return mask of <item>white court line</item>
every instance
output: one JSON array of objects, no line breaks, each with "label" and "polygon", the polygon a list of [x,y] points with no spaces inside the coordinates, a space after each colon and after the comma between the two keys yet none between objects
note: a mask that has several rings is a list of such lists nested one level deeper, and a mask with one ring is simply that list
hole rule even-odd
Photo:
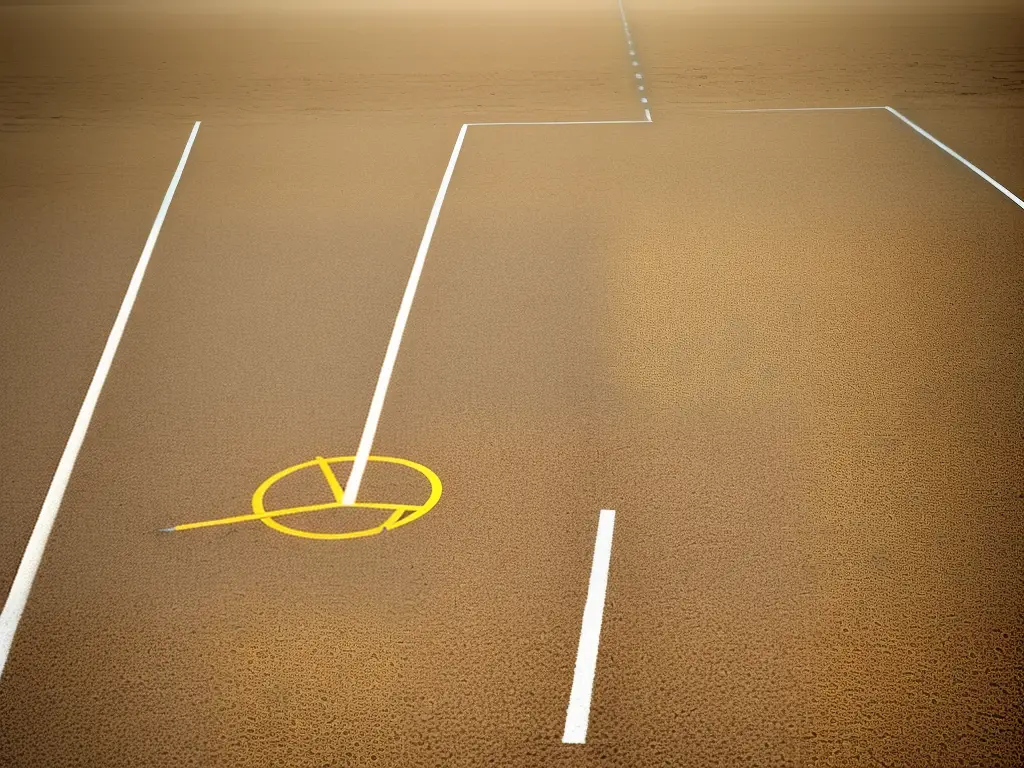
[{"label": "white court line", "polygon": [[758,113],[791,112],[859,111],[883,110],[888,112],[911,128],[920,135],[960,162],[973,172],[979,176],[1018,206],[1024,209],[1024,200],[1015,194],[988,174],[895,109],[890,106],[850,106],[848,107],[811,107],[789,108],[734,109],[717,110],[726,113]]},{"label": "white court line", "polygon": [[858,111],[883,110],[889,108],[882,106],[849,106],[845,107],[812,107],[790,108],[756,108],[715,110],[726,113],[762,113],[785,112],[811,112],[834,111]]},{"label": "white court line", "polygon": [[[637,48],[632,37],[623,2],[622,0],[618,0],[618,4],[622,26],[632,66],[636,68],[640,67],[639,59],[637,55]],[[652,122],[651,112],[647,105],[649,100],[640,93],[640,102],[646,117],[646,122]],[[644,87],[642,83],[643,77],[642,73],[638,71],[635,77],[642,82],[638,87],[638,91],[644,91]]]},{"label": "white court line", "polygon": [[356,503],[358,493],[367,464],[389,384],[422,271],[439,216],[469,125],[464,123],[461,128],[427,222],[402,299],[383,362],[352,468],[343,494],[342,503],[348,505]]},{"label": "white court line", "polygon": [[140,288],[147,267],[200,126],[198,120],[194,125],[155,219],[103,350],[95,372],[49,487],[0,616],[0,676],[2,676],[18,626],[42,559],[47,542],[100,395]]},{"label": "white court line", "polygon": [[562,742],[574,744],[585,743],[589,720],[593,685],[596,667],[610,561],[615,514],[615,510],[601,510],[599,520],[587,597],[583,617],[579,644]]},{"label": "white court line", "polygon": [[999,191],[1018,206],[1024,209],[1024,201],[985,172],[903,115],[892,107],[886,106],[885,109],[919,134],[956,159]]},{"label": "white court line", "polygon": [[505,122],[467,123],[462,125],[425,228],[403,296],[381,368],[350,474],[345,485],[342,502],[345,506],[355,504],[369,458],[406,325],[409,317],[417,288],[442,207],[468,128],[492,126],[546,126],[614,124],[645,124],[651,122],[649,110],[645,110],[646,120],[565,121]]},{"label": "white court line", "polygon": [[512,122],[500,122],[468,123],[467,126],[472,127],[503,126],[545,126],[568,125],[595,125],[618,124],[643,124],[651,121],[647,119],[642,120],[608,120],[586,121],[534,121]]}]

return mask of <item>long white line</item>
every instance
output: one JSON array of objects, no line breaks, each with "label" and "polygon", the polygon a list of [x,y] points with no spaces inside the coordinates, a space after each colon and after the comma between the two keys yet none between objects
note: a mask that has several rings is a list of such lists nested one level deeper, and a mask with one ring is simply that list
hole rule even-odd
[{"label": "long white line", "polygon": [[635,43],[634,43],[624,7],[623,0],[618,0],[618,4],[620,16],[628,52],[631,59],[632,66],[637,69],[635,76],[638,81],[638,95],[641,106],[644,110],[646,119],[645,122],[653,122],[652,118],[642,72],[640,69],[640,64]]},{"label": "long white line", "polygon": [[99,362],[49,487],[0,616],[0,676],[2,676],[21,617],[40,565],[47,542],[100,395],[140,288],[144,275],[175,192],[200,127],[199,120],[194,125],[155,219],[101,355]]},{"label": "long white line", "polygon": [[651,121],[644,118],[644,120],[604,120],[582,121],[524,121],[502,122],[492,122],[472,123],[466,124],[470,127],[507,126],[549,126],[572,125],[595,125],[618,124],[643,124]]},{"label": "long white line", "polygon": [[726,113],[759,113],[792,112],[815,112],[838,111],[859,111],[880,110],[887,109],[887,107],[881,106],[846,106],[844,107],[811,107],[789,108],[753,108],[713,110]]},{"label": "long white line", "polygon": [[403,296],[381,368],[357,451],[343,495],[342,503],[348,506],[355,503],[367,464],[392,374],[425,261],[441,210],[469,125],[464,123],[460,130],[426,225]]},{"label": "long white line", "polygon": [[1024,208],[1024,201],[985,172],[919,126],[891,107],[886,105],[885,109],[919,134],[956,159],[995,188],[1019,207]]},{"label": "long white line", "polygon": [[609,570],[615,514],[615,510],[601,510],[599,520],[587,597],[583,617],[579,644],[562,742],[566,743],[581,744],[586,741],[594,679]]}]

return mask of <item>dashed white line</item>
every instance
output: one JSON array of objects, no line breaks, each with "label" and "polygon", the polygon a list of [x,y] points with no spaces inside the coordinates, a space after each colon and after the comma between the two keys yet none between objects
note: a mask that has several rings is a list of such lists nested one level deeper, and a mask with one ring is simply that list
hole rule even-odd
[{"label": "dashed white line", "polygon": [[636,124],[650,122],[649,120],[592,120],[590,121],[523,121],[501,122],[490,122],[472,123],[466,124],[470,127],[503,126],[551,126],[574,125],[598,125],[621,124]]},{"label": "dashed white line", "polygon": [[598,525],[587,597],[583,617],[573,680],[562,739],[563,743],[581,744],[586,742],[594,679],[598,654],[601,627],[608,579],[615,514],[615,510],[601,510]]},{"label": "dashed white line", "polygon": [[[618,0],[621,21],[627,45],[632,67],[639,68],[640,64],[637,54],[637,50],[633,40],[622,0]],[[648,99],[641,97],[640,102],[645,114],[646,122],[652,122],[650,109],[644,106],[648,104]],[[636,75],[637,80],[643,81],[642,72],[637,72]],[[638,90],[642,92],[644,90],[643,85],[639,85]]]},{"label": "dashed white line", "polygon": [[100,359],[48,489],[0,616],[0,676],[2,676],[18,626],[40,565],[47,542],[103,387],[125,329],[158,237],[200,127],[198,120],[194,125],[159,209],[102,352]]}]

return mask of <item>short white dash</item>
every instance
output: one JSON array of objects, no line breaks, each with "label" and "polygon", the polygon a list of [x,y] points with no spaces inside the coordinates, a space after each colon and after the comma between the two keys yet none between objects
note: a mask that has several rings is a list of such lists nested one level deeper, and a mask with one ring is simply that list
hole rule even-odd
[{"label": "short white dash", "polygon": [[605,599],[607,588],[615,514],[615,510],[601,510],[599,520],[587,597],[584,612],[573,681],[567,712],[562,743],[583,744],[586,740]]},{"label": "short white dash", "polygon": [[641,97],[640,101],[644,104],[648,103],[648,99],[645,97]]},{"label": "short white dash", "polygon": [[649,108],[644,110],[647,122],[649,123],[653,122],[652,116]]},{"label": "short white dash", "polygon": [[639,91],[644,91],[645,89],[646,88],[642,85],[638,86],[638,88]]},{"label": "short white dash", "polygon": [[629,53],[631,56],[635,56],[636,55],[636,51],[634,50],[630,50]]},{"label": "short white dash", "polygon": [[635,75],[636,79],[643,79],[643,75],[640,73],[636,73]]},{"label": "short white dash", "polygon": [[632,64],[634,65],[632,66],[639,66],[639,62],[637,60],[633,60]]}]

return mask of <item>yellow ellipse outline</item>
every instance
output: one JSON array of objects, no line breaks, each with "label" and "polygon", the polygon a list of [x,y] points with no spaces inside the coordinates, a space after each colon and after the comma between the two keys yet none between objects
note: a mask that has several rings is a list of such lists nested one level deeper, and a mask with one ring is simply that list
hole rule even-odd
[{"label": "yellow ellipse outline", "polygon": [[[253,514],[267,526],[281,533],[298,537],[317,540],[342,540],[369,536],[400,527],[421,517],[435,506],[442,493],[442,486],[439,476],[424,465],[402,458],[382,456],[369,456],[368,461],[404,465],[424,475],[431,484],[431,492],[426,502],[420,505],[372,505],[376,508],[394,509],[392,515],[381,525],[363,530],[340,533],[321,533],[304,531],[287,526],[274,519],[275,511],[267,511],[263,503],[266,492],[279,480],[299,470],[319,465],[331,478],[334,474],[327,469],[328,465],[355,461],[355,455],[345,457],[319,458],[290,467],[276,473],[262,483],[252,495]],[[334,481],[331,485],[336,497],[336,503],[323,505],[324,510],[342,508],[346,506],[362,507],[357,502],[354,506],[341,504],[340,487]],[[280,510],[275,514],[283,514],[289,510]],[[404,515],[408,510],[414,510],[412,514]]]}]

